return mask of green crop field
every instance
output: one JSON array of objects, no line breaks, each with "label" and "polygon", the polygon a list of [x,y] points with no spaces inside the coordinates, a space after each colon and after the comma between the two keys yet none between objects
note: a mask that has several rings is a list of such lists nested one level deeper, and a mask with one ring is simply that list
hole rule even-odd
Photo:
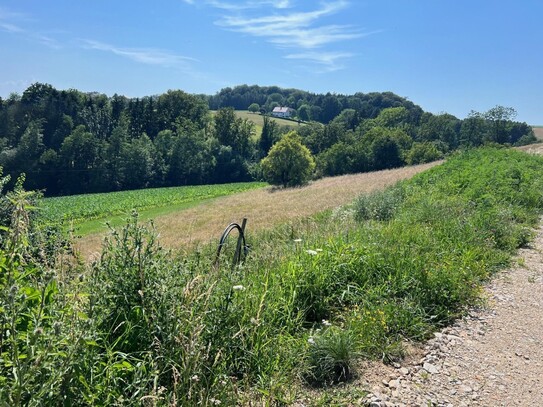
[{"label": "green crop field", "polygon": [[186,207],[194,205],[206,200],[266,186],[266,183],[252,182],[250,183],[237,183],[216,185],[188,186],[165,188],[159,188],[92,194],[47,198],[43,200],[42,211],[45,218],[50,222],[72,223],[78,225],[91,224],[84,229],[88,232],[107,218],[123,216],[133,210],[146,211],[158,214],[173,208]]}]

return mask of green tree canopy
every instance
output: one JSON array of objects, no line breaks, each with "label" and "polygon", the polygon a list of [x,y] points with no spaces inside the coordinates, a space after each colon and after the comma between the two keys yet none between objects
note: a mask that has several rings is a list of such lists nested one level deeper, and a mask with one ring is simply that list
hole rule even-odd
[{"label": "green tree canopy", "polygon": [[315,166],[315,162],[308,148],[303,145],[300,137],[295,131],[291,131],[283,136],[281,140],[272,147],[267,157],[262,160],[261,165],[265,180],[273,185],[280,185],[284,187],[298,186],[307,183],[311,177]]},{"label": "green tree canopy", "polygon": [[253,104],[249,105],[248,110],[253,113],[255,113],[259,111],[260,109],[260,105],[256,103],[251,103]]}]

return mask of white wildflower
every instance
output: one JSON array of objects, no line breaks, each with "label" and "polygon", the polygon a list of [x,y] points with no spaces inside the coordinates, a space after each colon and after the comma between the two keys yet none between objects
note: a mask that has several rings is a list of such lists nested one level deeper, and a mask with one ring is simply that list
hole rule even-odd
[{"label": "white wildflower", "polygon": [[240,291],[245,290],[245,287],[242,285],[236,285],[231,288],[236,291]]},{"label": "white wildflower", "polygon": [[308,339],[308,343],[310,343],[312,345],[316,344],[315,343],[315,341],[313,337],[309,337]]},{"label": "white wildflower", "polygon": [[306,250],[306,254],[307,253],[310,255],[316,255],[319,253],[316,251],[311,249],[307,249],[309,250]]},{"label": "white wildflower", "polygon": [[296,238],[298,239],[294,239],[293,241],[299,243],[297,242],[302,242],[302,239],[300,238]]},{"label": "white wildflower", "polygon": [[220,405],[221,403],[221,401],[217,399],[211,398],[209,400],[211,404],[216,405]]},{"label": "white wildflower", "polygon": [[191,380],[195,382],[199,382],[199,380],[200,380],[198,375],[193,375],[191,378]]},{"label": "white wildflower", "polygon": [[324,319],[323,318],[322,323],[324,326],[330,326],[332,325],[328,320]]}]

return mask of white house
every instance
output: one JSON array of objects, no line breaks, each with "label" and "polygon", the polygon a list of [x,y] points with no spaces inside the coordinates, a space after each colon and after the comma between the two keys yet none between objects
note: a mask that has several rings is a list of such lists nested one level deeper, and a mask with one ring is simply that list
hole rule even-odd
[{"label": "white house", "polygon": [[272,116],[277,117],[284,118],[288,118],[294,113],[294,109],[287,107],[275,107],[272,112]]}]

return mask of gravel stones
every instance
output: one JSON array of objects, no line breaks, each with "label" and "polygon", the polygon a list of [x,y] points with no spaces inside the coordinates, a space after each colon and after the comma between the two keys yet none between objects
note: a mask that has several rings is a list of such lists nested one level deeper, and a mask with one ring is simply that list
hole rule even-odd
[{"label": "gravel stones", "polygon": [[376,380],[377,386],[368,385],[373,391],[365,398],[365,405],[377,407],[428,406],[444,407],[455,406],[543,406],[543,227],[539,227],[533,247],[519,251],[522,266],[499,272],[486,287],[486,308],[472,309],[463,319],[435,334],[423,347],[423,354],[412,361],[390,367],[383,365],[383,376]]}]

